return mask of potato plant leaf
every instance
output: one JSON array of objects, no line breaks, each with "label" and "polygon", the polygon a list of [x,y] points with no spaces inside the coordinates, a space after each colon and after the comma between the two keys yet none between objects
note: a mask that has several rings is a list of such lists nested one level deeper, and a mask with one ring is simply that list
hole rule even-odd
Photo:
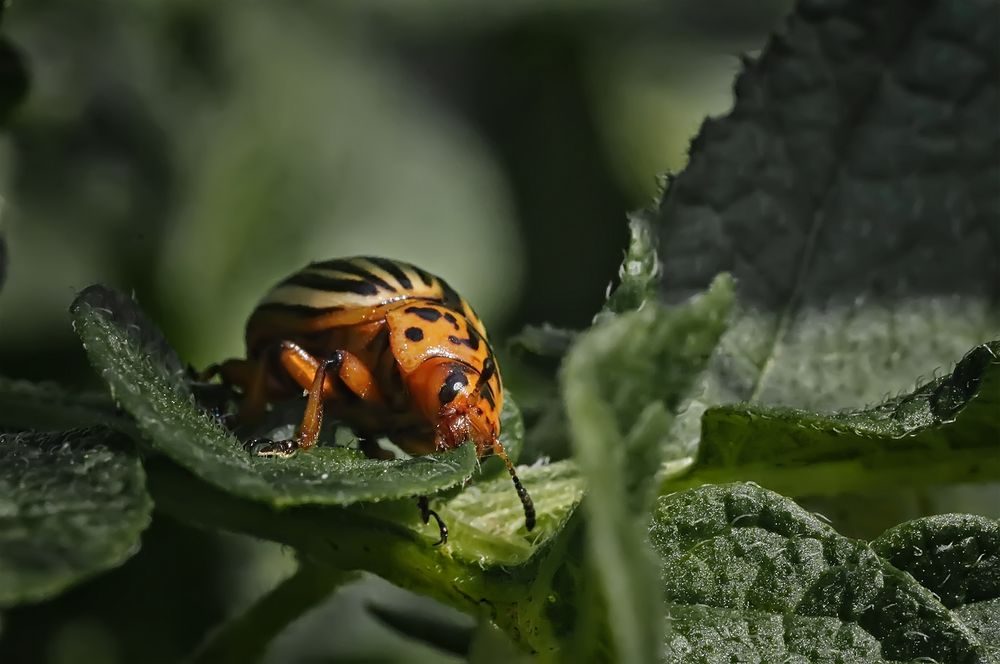
[{"label": "potato plant leaf", "polygon": [[871,408],[825,414],[750,404],[729,405],[710,408],[704,415],[701,444],[692,471],[684,477],[668,479],[669,489],[748,478],[788,495],[829,494],[874,487],[927,485],[948,482],[995,481],[1000,477],[1000,341],[980,345],[968,352],[951,373],[929,382],[908,393]]},{"label": "potato plant leaf", "polygon": [[537,517],[536,528],[530,533],[525,532],[522,506],[512,486],[510,478],[505,474],[488,481],[475,481],[447,501],[436,503],[435,508],[451,528],[450,554],[457,558],[495,565],[513,565],[527,562],[539,548],[561,531],[581,500],[584,492],[584,482],[576,464],[568,459],[560,462],[519,467],[518,474],[534,501]]},{"label": "potato plant leaf", "polygon": [[44,600],[93,575],[121,564],[138,550],[140,534],[149,523],[152,503],[145,487],[145,476],[138,458],[125,439],[107,429],[94,428],[50,433],[0,433],[0,607]]},{"label": "potato plant leaf", "polygon": [[875,551],[897,568],[908,573],[918,582],[932,591],[957,619],[968,625],[986,647],[993,661],[1000,661],[1000,524],[995,520],[973,515],[948,514],[922,518],[893,527],[873,542]]},{"label": "potato plant leaf", "polygon": [[196,405],[184,379],[182,364],[130,299],[103,287],[93,286],[84,291],[71,306],[75,329],[85,344],[90,361],[108,384],[115,400],[135,418],[138,427],[154,449],[166,455],[201,478],[236,495],[281,506],[308,503],[346,505],[363,501],[376,501],[428,494],[460,483],[471,476],[476,466],[475,452],[469,444],[441,454],[392,461],[370,460],[352,448],[322,446],[289,459],[255,458],[243,450],[240,441]]},{"label": "potato plant leaf", "polygon": [[735,85],[736,103],[727,117],[707,120],[692,145],[689,166],[669,184],[655,212],[664,268],[662,298],[671,303],[700,290],[720,271],[735,276],[740,311],[715,354],[698,403],[686,413],[677,434],[693,448],[699,435],[701,414],[708,405],[746,401],[823,411],[879,402],[912,386],[916,377],[930,375],[976,345],[995,338],[1000,325],[1000,263],[996,258],[1000,226],[998,198],[1000,122],[1000,5],[992,0],[817,0],[800,3],[783,31],[775,35],[757,60],[748,60]]},{"label": "potato plant leaf", "polygon": [[631,214],[629,221],[630,242],[618,273],[618,284],[610,291],[602,312],[598,317],[629,312],[640,309],[646,301],[654,299],[658,291],[661,271],[658,256],[655,232],[645,212]]},{"label": "potato plant leaf", "polygon": [[[669,604],[668,619],[672,629],[666,636],[667,662],[749,661],[764,662],[854,662],[872,664],[919,661],[958,664],[987,663],[989,649],[969,621],[943,604],[933,591],[883,558],[895,547],[883,542],[872,545],[847,539],[790,500],[751,484],[707,486],[661,497],[657,503],[649,536],[660,558],[662,587]],[[889,539],[897,544],[908,536],[915,550],[908,555],[938,556],[934,540],[912,539],[922,526],[905,524]],[[976,539],[984,529],[964,522],[950,535]],[[954,574],[969,577],[958,556],[938,562]],[[989,608],[996,621],[998,607]]]},{"label": "potato plant leaf", "polygon": [[668,310],[656,304],[606,320],[585,333],[568,356],[562,374],[565,403],[576,460],[588,485],[584,504],[587,520],[588,564],[596,584],[592,600],[605,602],[606,616],[594,611],[584,612],[578,632],[590,635],[609,627],[617,659],[630,662],[651,661],[659,650],[661,622],[660,596],[648,582],[654,566],[644,537],[645,520],[654,492],[656,478],[669,451],[665,444],[674,412],[701,371],[725,327],[732,300],[732,281],[724,276],[716,280],[710,290],[687,305]]},{"label": "potato plant leaf", "polygon": [[113,428],[128,428],[131,424],[118,410],[113,402],[105,393],[70,391],[54,383],[35,383],[27,381],[0,378],[0,427],[12,430],[31,429],[48,431],[95,425],[106,425]]}]

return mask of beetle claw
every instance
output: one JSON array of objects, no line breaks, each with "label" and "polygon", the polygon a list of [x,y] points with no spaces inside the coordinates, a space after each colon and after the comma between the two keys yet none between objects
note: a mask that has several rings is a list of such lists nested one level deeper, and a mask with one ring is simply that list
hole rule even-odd
[{"label": "beetle claw", "polygon": [[243,446],[244,450],[254,456],[263,457],[279,457],[286,458],[294,456],[298,449],[297,441],[293,439],[273,440],[266,438],[256,438],[246,442]]},{"label": "beetle claw", "polygon": [[447,526],[436,512],[429,508],[429,499],[425,496],[418,497],[418,507],[421,513],[421,517],[424,524],[428,524],[430,517],[434,518],[438,526],[440,539],[433,546],[439,546],[447,543],[449,532]]}]

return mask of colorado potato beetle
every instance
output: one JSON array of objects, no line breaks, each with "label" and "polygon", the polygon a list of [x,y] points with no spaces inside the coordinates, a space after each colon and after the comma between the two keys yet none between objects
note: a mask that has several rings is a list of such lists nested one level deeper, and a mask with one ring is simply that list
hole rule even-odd
[{"label": "colorado potato beetle", "polygon": [[[276,285],[255,308],[246,325],[246,359],[230,359],[206,369],[204,379],[217,376],[240,392],[239,422],[257,421],[271,402],[307,394],[305,412],[294,440],[257,439],[248,443],[248,450],[258,455],[287,456],[316,445],[325,409],[356,433],[362,451],[371,458],[387,458],[388,453],[377,445],[377,438],[385,436],[408,454],[419,455],[453,448],[471,439],[480,458],[494,454],[503,459],[524,509],[526,529],[530,531],[536,522],[533,503],[499,440],[503,388],[497,363],[483,324],[470,305],[443,280],[413,265],[385,258],[361,256],[312,263]],[[440,529],[440,544],[447,540],[447,529],[438,515],[429,509],[426,497],[417,499],[424,523],[433,515]]]}]

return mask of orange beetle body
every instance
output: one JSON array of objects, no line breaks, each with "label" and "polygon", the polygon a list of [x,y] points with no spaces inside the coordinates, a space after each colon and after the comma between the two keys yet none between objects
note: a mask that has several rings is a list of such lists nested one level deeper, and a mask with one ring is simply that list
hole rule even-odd
[{"label": "orange beetle body", "polygon": [[[254,450],[260,454],[285,455],[314,446],[317,441],[324,409],[357,432],[363,450],[370,456],[385,456],[374,440],[384,435],[409,454],[419,455],[449,449],[472,439],[479,457],[496,454],[504,459],[524,506],[528,530],[534,525],[534,509],[499,441],[503,389],[497,364],[483,324],[469,305],[445,281],[407,263],[373,257],[357,257],[313,263],[276,285],[251,314],[246,327],[247,358],[229,360],[206,370],[205,377],[220,374],[224,382],[241,390],[240,421],[253,422],[264,412],[268,403],[309,393],[305,413],[295,441],[265,441]],[[426,501],[420,503],[427,521]],[[440,523],[444,541],[447,529]]]}]

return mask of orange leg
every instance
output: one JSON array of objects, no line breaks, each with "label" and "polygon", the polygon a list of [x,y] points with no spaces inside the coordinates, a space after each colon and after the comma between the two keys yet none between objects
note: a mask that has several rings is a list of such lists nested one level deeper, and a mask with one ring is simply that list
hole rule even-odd
[{"label": "orange leg", "polygon": [[339,386],[333,376],[337,376],[346,388],[364,400],[381,403],[382,399],[373,375],[357,357],[346,351],[336,351],[330,358],[321,361],[293,342],[285,341],[280,345],[279,361],[292,379],[309,392],[306,407],[296,440],[272,441],[258,439],[248,444],[249,448],[258,455],[271,456],[289,456],[299,449],[309,449],[316,444],[322,423],[325,401],[337,395]]}]

